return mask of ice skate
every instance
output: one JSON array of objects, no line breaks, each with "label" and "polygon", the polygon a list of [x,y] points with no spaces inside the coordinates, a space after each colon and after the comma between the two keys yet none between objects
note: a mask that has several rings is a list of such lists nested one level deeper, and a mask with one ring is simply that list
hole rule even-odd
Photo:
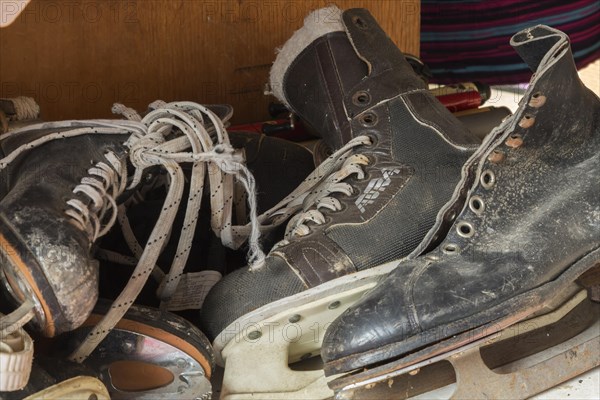
[{"label": "ice skate", "polygon": [[[229,131],[228,135],[231,145],[240,156],[255,180],[256,189],[257,212],[262,213],[275,205],[294,189],[314,170],[313,155],[308,149],[299,144],[253,132]],[[118,287],[124,285],[129,277],[130,271],[137,263],[142,243],[146,243],[157,219],[162,210],[166,194],[165,181],[162,176],[157,176],[150,184],[146,184],[127,205],[121,208],[117,228],[110,231],[99,243],[100,249],[95,253],[101,264],[100,295],[104,298],[114,298],[118,293]],[[170,310],[196,310],[200,308],[203,297],[193,293],[186,293],[186,287],[196,282],[208,290],[209,284],[229,272],[246,265],[246,252],[242,249],[235,251],[226,247],[211,229],[211,210],[207,207],[200,210],[193,243],[185,268],[184,282],[180,286],[183,290],[165,306]],[[171,235],[156,263],[161,271],[175,256],[185,213],[185,209],[180,209],[175,219]],[[245,225],[248,220],[247,194],[240,182],[234,182],[233,193],[232,225]],[[143,298],[138,298],[138,303],[157,306],[155,293],[163,280],[161,275],[155,280],[150,280],[144,289]],[[261,243],[264,252],[283,236],[282,226],[270,232],[263,232]],[[183,164],[183,171],[186,178],[185,196],[188,190],[192,167]],[[210,193],[204,192],[203,204],[209,204]],[[204,284],[200,283],[202,270],[208,278]],[[186,296],[194,296],[196,301],[184,300]]]},{"label": "ice skate", "polygon": [[[2,185],[0,189],[0,250],[3,288],[16,309],[2,318],[2,345],[12,338],[8,334],[29,322],[31,327],[50,337],[76,329],[87,319],[98,297],[98,263],[93,254],[95,242],[109,231],[117,219],[119,203],[130,197],[142,186],[150,172],[162,169],[168,176],[164,205],[147,242],[140,250],[139,259],[128,282],[108,310],[69,357],[72,362],[83,362],[120,321],[134,301],[155,269],[156,261],[168,237],[181,202],[185,183],[180,163],[191,165],[191,176],[183,228],[177,246],[177,252],[168,271],[162,271],[164,299],[168,299],[176,288],[190,250],[205,182],[210,194],[210,228],[229,246],[238,247],[248,240],[250,262],[264,258],[258,242],[260,231],[256,217],[256,204],[254,180],[239,154],[231,146],[223,123],[231,116],[231,107],[217,107],[217,112],[225,112],[222,118],[206,107],[190,102],[169,103],[155,102],[144,117],[121,105],[115,105],[113,112],[126,116],[128,120],[97,120],[52,122],[36,124],[12,131],[2,136]],[[236,232],[231,221],[234,176],[247,192],[249,223]]]},{"label": "ice skate", "polygon": [[[210,399],[212,390],[210,379],[215,367],[214,354],[209,342],[199,329],[184,319],[167,311],[162,311],[149,307],[134,305],[81,365],[88,374],[101,380],[107,388],[111,399],[166,399],[180,398],[187,399]],[[40,362],[48,368],[53,364],[62,365],[56,360],[61,360],[80,344],[110,308],[110,302],[101,300],[82,327],[59,338],[50,345],[50,352]],[[65,365],[65,370],[69,371],[69,366]]]},{"label": "ice skate", "polygon": [[[574,65],[568,39],[564,33],[540,24],[513,35],[511,44],[535,73],[516,113],[492,132],[465,168],[472,172],[458,185],[457,192],[468,193],[465,200],[451,201],[443,208],[438,221],[421,246],[424,250],[434,246],[428,254],[401,263],[356,305],[349,308],[328,328],[321,354],[325,362],[325,371],[330,375],[358,371],[356,375],[332,383],[336,389],[351,381],[360,386],[369,379],[456,351],[465,351],[469,346],[540,312],[557,299],[564,299],[576,282],[589,289],[597,302],[598,268],[600,264],[600,187],[597,182],[600,171],[600,100],[580,82]],[[444,237],[442,244],[435,246],[435,237]],[[446,221],[454,222],[448,230]]]},{"label": "ice skate", "polygon": [[[201,328],[211,337],[221,362],[226,362],[222,396],[231,399],[254,395],[263,398],[325,398],[331,395],[320,367],[311,371],[295,371],[287,365],[318,356],[323,334],[328,323],[373,286],[378,278],[395,266],[386,262],[410,256],[434,222],[439,209],[454,195],[453,191],[461,176],[461,167],[477,147],[477,141],[431,94],[396,47],[366,10],[359,9],[342,12],[334,7],[316,11],[305,19],[305,24],[281,49],[272,69],[270,86],[277,97],[314,129],[335,152],[280,204],[259,217],[261,221],[294,215],[288,224],[284,240],[274,246],[262,266],[242,269],[226,276],[211,290],[201,311]],[[240,373],[252,369],[252,378],[239,379]]]},{"label": "ice skate", "polygon": [[[474,399],[488,398],[501,399],[524,399],[539,394],[600,365],[600,319],[600,305],[587,296],[585,291],[577,291],[577,287],[572,287],[575,292],[562,303],[553,304],[549,302],[544,313],[491,334],[482,329],[480,337],[454,350],[433,356],[427,352],[416,352],[412,356],[370,370],[358,372],[333,381],[331,386],[337,391],[335,399],[375,399],[431,398]],[[553,298],[555,303],[562,298]]]}]

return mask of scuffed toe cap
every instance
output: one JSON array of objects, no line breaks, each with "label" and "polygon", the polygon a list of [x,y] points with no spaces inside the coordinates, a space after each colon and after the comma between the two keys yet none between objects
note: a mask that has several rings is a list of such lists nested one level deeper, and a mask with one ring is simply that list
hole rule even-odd
[{"label": "scuffed toe cap", "polygon": [[325,371],[329,374],[344,372],[372,363],[370,352],[383,346],[400,341],[420,330],[411,318],[410,299],[402,289],[398,282],[406,281],[406,273],[411,269],[400,264],[398,268],[385,278],[357,304],[351,307],[339,316],[326,331],[321,351],[321,355],[327,366]]},{"label": "scuffed toe cap", "polygon": [[201,329],[213,341],[228,325],[244,315],[272,302],[298,293],[306,289],[305,285],[289,267],[285,261],[277,256],[269,256],[266,260],[265,266],[252,272],[247,268],[240,269],[226,276],[211,289],[204,303],[200,313]]}]

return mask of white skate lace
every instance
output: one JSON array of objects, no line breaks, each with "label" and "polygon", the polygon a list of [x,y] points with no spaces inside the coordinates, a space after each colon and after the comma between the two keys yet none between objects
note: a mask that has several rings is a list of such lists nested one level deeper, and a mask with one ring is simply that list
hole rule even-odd
[{"label": "white skate lace", "polygon": [[[260,231],[256,214],[256,199],[254,179],[243,163],[242,156],[232,148],[221,120],[209,109],[196,103],[186,102],[172,103],[156,102],[149,106],[152,110],[143,119],[134,111],[121,105],[115,105],[113,111],[127,116],[130,120],[109,120],[67,121],[33,125],[18,131],[8,132],[10,136],[29,130],[46,129],[59,129],[63,131],[47,135],[20,147],[0,161],[0,169],[4,168],[26,151],[53,140],[92,134],[130,134],[126,144],[130,151],[130,159],[135,169],[129,188],[137,187],[149,167],[161,166],[169,176],[168,190],[162,211],[143,250],[135,255],[140,257],[129,281],[108,312],[69,358],[81,362],[88,356],[123,316],[140,292],[149,276],[155,269],[156,261],[167,240],[182,198],[185,182],[180,163],[192,163],[192,172],[184,222],[175,257],[162,286],[161,299],[168,299],[176,289],[191,248],[207,172],[211,197],[211,227],[226,245],[232,247],[249,239],[249,264],[258,265],[264,262],[264,255],[258,243]],[[92,241],[106,233],[114,223],[120,213],[115,200],[126,188],[127,166],[111,151],[105,154],[107,163],[99,163],[89,170],[88,174],[74,190],[75,194],[89,198],[89,205],[77,199],[68,200],[66,214],[75,225],[83,229]],[[250,222],[244,239],[233,233],[232,220],[233,176],[246,188],[250,215]]]},{"label": "white skate lace", "polygon": [[[325,217],[320,209],[328,209],[334,211],[342,210],[341,202],[330,194],[339,193],[348,196],[354,192],[351,185],[342,181],[352,175],[356,175],[359,180],[365,176],[362,167],[369,164],[368,158],[361,154],[352,154],[356,147],[373,144],[369,136],[358,136],[350,141],[345,145],[326,159],[291,193],[269,210],[262,214],[258,218],[262,228],[277,226],[292,216],[287,225],[284,239],[275,244],[272,251],[289,243],[292,238],[310,233],[309,222],[316,225],[325,223]],[[242,235],[249,226],[233,228],[235,232]],[[260,269],[264,264],[249,265],[251,272]]]}]

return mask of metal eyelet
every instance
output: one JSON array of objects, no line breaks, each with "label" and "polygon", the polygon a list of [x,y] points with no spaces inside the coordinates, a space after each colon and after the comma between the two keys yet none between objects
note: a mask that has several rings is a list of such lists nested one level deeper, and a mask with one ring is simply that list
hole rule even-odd
[{"label": "metal eyelet", "polygon": [[486,189],[490,189],[494,186],[496,181],[495,174],[490,170],[486,170],[484,171],[483,171],[480,178],[480,182],[482,186]]},{"label": "metal eyelet", "polygon": [[460,248],[457,245],[453,244],[447,244],[442,248],[442,252],[445,254],[457,254],[460,252]]},{"label": "metal eyelet", "polygon": [[372,112],[366,112],[366,113],[360,116],[360,122],[362,126],[367,127],[371,127],[375,126],[378,122],[378,118],[376,114]]},{"label": "metal eyelet", "polygon": [[371,100],[371,95],[366,91],[358,91],[353,95],[352,100],[353,104],[357,105],[358,106],[366,106],[370,104],[372,99]]},{"label": "metal eyelet", "polygon": [[499,163],[503,161],[505,157],[505,154],[501,151],[497,149],[495,149],[488,157],[488,161],[492,162],[493,163]]},{"label": "metal eyelet", "polygon": [[446,220],[450,222],[454,221],[457,215],[455,210],[451,210],[449,214],[446,216]]},{"label": "metal eyelet", "polygon": [[367,132],[362,132],[359,134],[366,136],[370,138],[371,143],[365,146],[372,147],[376,146],[378,142],[378,138],[376,134],[373,133],[373,131],[365,131]]},{"label": "metal eyelet", "polygon": [[544,105],[546,101],[546,96],[542,95],[541,92],[537,92],[532,95],[532,96],[528,104],[532,107],[537,108],[538,108]]},{"label": "metal eyelet", "polygon": [[485,205],[484,200],[479,196],[475,195],[470,198],[469,203],[469,207],[475,214],[480,215],[482,214],[485,209]]},{"label": "metal eyelet", "polygon": [[535,121],[535,117],[529,114],[527,114],[520,120],[519,125],[521,128],[525,129],[529,128],[534,125]]},{"label": "metal eyelet", "polygon": [[461,236],[465,238],[470,238],[475,234],[475,230],[472,224],[468,222],[462,221],[457,224],[456,229],[457,232],[459,236]]},{"label": "metal eyelet", "polygon": [[514,149],[520,147],[523,143],[523,139],[521,135],[516,133],[513,133],[506,139],[505,144],[507,146]]}]

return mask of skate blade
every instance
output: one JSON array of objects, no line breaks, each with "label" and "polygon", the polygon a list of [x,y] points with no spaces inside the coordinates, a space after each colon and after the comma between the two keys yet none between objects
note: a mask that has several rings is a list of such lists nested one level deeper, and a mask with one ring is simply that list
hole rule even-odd
[{"label": "skate blade", "polygon": [[585,291],[581,291],[552,312],[520,322],[492,335],[465,345],[449,352],[426,358],[426,350],[379,367],[338,378],[330,383],[336,392],[335,398],[339,400],[381,399],[422,398],[478,399],[483,398],[510,399],[524,399],[542,392],[600,365],[600,318],[600,304],[591,302]]},{"label": "skate blade", "polygon": [[43,400],[50,399],[73,400],[89,399],[106,400],[110,400],[109,394],[104,384],[99,380],[95,378],[87,376],[79,376],[59,383],[23,399],[24,400]]},{"label": "skate blade", "polygon": [[[172,314],[161,312],[152,308],[134,305],[124,317],[83,363],[89,369],[106,385],[113,400],[125,399],[152,400],[179,398],[209,400],[212,395],[212,386],[209,380],[211,372],[211,356],[207,349],[210,345],[200,332],[188,322]],[[105,313],[92,314],[82,328],[70,334],[68,347],[75,348],[87,333],[90,327],[96,324]]]},{"label": "skate blade", "polygon": [[[222,332],[215,341],[216,351],[220,350],[221,361],[225,364],[221,398],[228,400],[255,399],[325,399],[333,397],[334,393],[326,383],[336,377],[325,377],[319,357],[323,337],[326,329],[340,314],[363,297],[364,293],[374,287],[382,274],[389,272],[397,263],[382,265],[378,270],[363,274],[359,273],[340,278],[294,296],[268,305],[253,313],[239,319]],[[317,365],[307,366],[311,361]]]}]

